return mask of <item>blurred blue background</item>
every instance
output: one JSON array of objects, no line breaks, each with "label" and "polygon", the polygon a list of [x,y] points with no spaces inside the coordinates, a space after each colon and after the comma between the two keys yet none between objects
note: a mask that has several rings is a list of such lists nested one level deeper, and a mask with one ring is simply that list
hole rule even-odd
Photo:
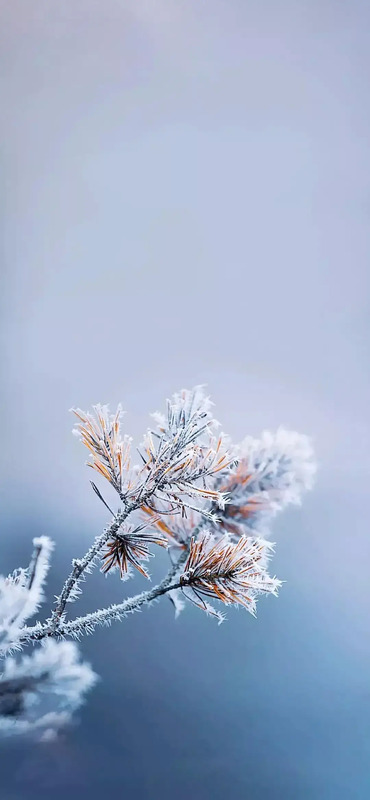
[{"label": "blurred blue background", "polygon": [[[71,435],[70,406],[123,401],[126,429],[139,442],[152,410],[163,407],[164,398],[179,388],[206,382],[223,427],[236,440],[282,424],[313,436],[320,465],[317,486],[301,507],[277,518],[271,538],[278,543],[273,570],[285,581],[279,597],[260,600],[257,620],[232,609],[222,627],[191,606],[175,622],[170,602],[163,601],[82,643],[82,650],[102,679],[79,714],[80,724],[52,744],[34,746],[17,741],[2,743],[0,800],[121,796],[130,800],[226,800],[366,800],[370,796],[369,485],[369,166],[369,7],[363,0],[292,0],[249,2],[238,0],[77,0],[61,2],[14,0],[0,3],[1,181],[1,362],[2,374],[1,573],[27,563],[33,534],[48,534],[57,541],[48,598],[58,591],[73,556],[81,555],[108,519],[90,488],[83,449]],[[123,586],[115,575],[106,580],[97,571],[89,580],[78,610],[89,610],[144,588],[141,578]],[[153,566],[153,580],[164,572],[166,555],[161,553]]]}]

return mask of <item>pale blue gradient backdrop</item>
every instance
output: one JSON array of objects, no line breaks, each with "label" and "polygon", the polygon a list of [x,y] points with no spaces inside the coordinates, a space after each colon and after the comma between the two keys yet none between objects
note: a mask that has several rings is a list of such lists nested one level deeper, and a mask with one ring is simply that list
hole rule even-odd
[{"label": "pale blue gradient backdrop", "polygon": [[[90,489],[83,451],[71,434],[70,406],[123,401],[126,427],[139,441],[151,412],[175,389],[206,382],[225,430],[236,439],[282,423],[313,436],[320,464],[317,487],[300,511],[290,511],[275,524],[276,574],[285,581],[279,599],[262,599],[257,620],[232,610],[221,628],[191,607],[176,622],[166,601],[83,643],[83,650],[103,678],[80,715],[80,725],[56,744],[37,749],[17,742],[3,747],[0,800],[116,795],[135,800],[178,798],[249,800],[367,800],[370,794],[369,485],[369,127],[370,15],[366,2],[178,0],[78,0],[57,3],[0,2],[2,201],[2,465],[1,572],[27,561],[31,535],[47,532],[57,541],[49,598],[57,591],[72,556],[80,555],[107,519]],[[97,574],[90,578],[80,608],[87,609],[143,587],[140,580],[125,585]],[[157,576],[165,565],[162,554],[152,569]]]}]

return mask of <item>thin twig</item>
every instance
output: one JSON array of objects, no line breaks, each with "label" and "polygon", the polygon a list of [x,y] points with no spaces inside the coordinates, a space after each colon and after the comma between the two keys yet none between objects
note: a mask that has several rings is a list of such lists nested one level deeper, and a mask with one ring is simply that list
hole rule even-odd
[{"label": "thin twig", "polygon": [[[58,598],[56,607],[52,613],[49,623],[49,628],[50,632],[54,632],[59,628],[69,597],[77,585],[82,575],[93,562],[103,548],[108,539],[116,534],[119,528],[129,515],[143,506],[147,505],[153,495],[166,481],[163,474],[165,470],[163,467],[159,474],[157,484],[144,493],[140,495],[115,516],[111,523],[95,541],[82,559],[75,559],[73,562],[73,569],[65,582],[61,593]],[[194,510],[201,510],[189,505]]]},{"label": "thin twig", "polygon": [[105,609],[99,610],[65,623],[61,623],[53,629],[48,622],[41,626],[25,627],[22,632],[22,636],[17,640],[17,644],[23,644],[28,641],[39,641],[46,638],[61,638],[67,636],[78,636],[84,633],[90,633],[98,624],[106,624],[115,619],[120,619],[127,614],[132,612],[144,605],[174,589],[180,588],[180,581],[174,580],[179,570],[188,559],[188,549],[182,551],[178,559],[172,566],[166,576],[158,585],[147,591],[126,599],[122,603],[112,605]]},{"label": "thin twig", "polygon": [[72,591],[76,586],[82,575],[91,564],[102,549],[109,537],[114,536],[133,508],[130,506],[123,511],[118,513],[113,519],[111,523],[95,541],[82,559],[75,559],[73,563],[73,569],[66,581],[57,602],[56,607],[52,614],[49,626],[51,632],[55,631],[58,627],[70,595]]},{"label": "thin twig", "polygon": [[28,580],[28,589],[31,589],[35,578],[38,560],[42,549],[41,545],[37,545],[34,550],[30,564],[28,570],[29,575]]}]

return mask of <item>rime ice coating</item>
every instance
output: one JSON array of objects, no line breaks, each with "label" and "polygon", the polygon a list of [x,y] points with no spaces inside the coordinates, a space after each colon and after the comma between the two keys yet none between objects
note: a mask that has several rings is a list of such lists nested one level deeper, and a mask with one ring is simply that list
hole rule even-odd
[{"label": "rime ice coating", "polygon": [[236,536],[246,533],[264,533],[272,516],[290,504],[300,504],[304,492],[312,488],[316,469],[312,444],[307,436],[280,428],[274,434],[266,430],[259,440],[248,436],[235,450],[238,463],[237,469],[220,479],[221,491],[228,492],[229,502],[220,516],[220,524],[223,529]]},{"label": "rime ice coating", "polygon": [[223,508],[226,500],[222,492],[210,486],[215,475],[229,466],[226,439],[221,435],[216,435],[215,430],[218,425],[210,413],[211,401],[204,393],[201,386],[191,390],[182,390],[167,401],[167,415],[156,413],[152,415],[157,423],[157,430],[147,430],[139,452],[143,463],[131,469],[129,453],[131,439],[126,436],[121,439],[121,406],[113,416],[107,406],[93,406],[93,414],[76,409],[72,409],[79,420],[74,430],[89,451],[92,461],[88,463],[116,489],[122,501],[142,506],[145,498],[148,508],[154,508],[156,502],[167,504],[167,509],[191,509],[193,500],[200,502],[195,508],[207,516],[211,513],[204,508],[202,501],[214,502],[217,507]]},{"label": "rime ice coating", "polygon": [[[0,733],[34,733],[49,741],[63,725],[67,724],[96,679],[90,666],[80,662],[77,645],[63,641],[65,637],[79,638],[92,633],[98,625],[110,625],[167,594],[178,616],[187,599],[222,622],[224,615],[208,603],[209,598],[226,606],[241,605],[254,615],[258,596],[277,593],[281,582],[267,572],[274,546],[265,538],[271,518],[290,503],[299,504],[304,491],[312,487],[315,470],[312,447],[308,437],[280,428],[276,433],[264,432],[259,440],[248,436],[239,446],[233,446],[228,437],[218,432],[219,425],[211,413],[212,404],[200,386],[174,394],[167,402],[167,414],[153,414],[156,428],[147,431],[139,452],[141,464],[131,466],[131,438],[121,434],[121,408],[111,415],[108,406],[95,405],[92,413],[75,410],[78,420],[76,432],[90,452],[90,466],[116,490],[122,505],[115,512],[109,507],[97,486],[92,482],[94,491],[112,515],[111,521],[82,557],[73,559],[72,568],[47,619],[28,627],[27,622],[39,608],[53,544],[46,536],[33,539],[34,550],[30,565],[0,579],[0,654],[7,654],[29,643],[47,642],[29,657],[6,659],[4,671],[0,678]],[[69,605],[79,599],[85,578],[100,559],[102,572],[118,571],[123,580],[136,571],[149,578],[144,565],[152,555],[152,545],[168,548],[171,561],[167,574],[157,586],[102,609],[68,620],[67,615]]]},{"label": "rime ice coating", "polygon": [[176,513],[161,517],[161,506],[157,504],[156,511],[143,507],[144,514],[152,517],[152,524],[167,536],[170,545],[187,546],[195,528],[211,527],[214,536],[222,536],[226,531],[235,539],[242,535],[266,535],[273,516],[290,504],[300,504],[304,492],[312,488],[316,469],[311,441],[307,436],[280,428],[274,433],[265,431],[259,439],[248,437],[239,445],[231,449],[235,461],[233,466],[215,476],[213,487],[218,489],[227,498],[224,508],[210,507],[211,513],[208,520],[202,521],[199,514],[193,511],[188,513],[184,519]]},{"label": "rime ice coating", "polygon": [[270,593],[276,595],[282,582],[267,573],[267,565],[273,546],[270,542],[243,536],[235,543],[231,541],[229,535],[224,535],[220,540],[208,533],[191,540],[188,559],[179,581],[185,594],[187,589],[191,589],[192,595],[189,599],[208,613],[219,617],[219,613],[204,601],[203,596],[219,600],[226,605],[242,605],[254,616],[256,609],[256,599],[258,595]]},{"label": "rime ice coating", "polygon": [[110,414],[108,406],[98,404],[93,407],[93,414],[84,412],[78,408],[72,410],[79,422],[72,432],[78,436],[89,451],[91,459],[88,463],[98,474],[108,480],[122,498],[132,489],[131,462],[131,438],[127,436],[121,437],[121,421],[123,413],[120,404],[115,414]]},{"label": "rime ice coating", "polygon": [[272,507],[279,509],[283,508],[289,503],[300,504],[303,492],[312,488],[316,469],[312,444],[310,438],[305,435],[279,427],[275,434],[265,430],[259,440],[247,436],[239,447],[240,457],[247,462],[254,474],[260,491],[268,492]]},{"label": "rime ice coating", "polygon": [[15,642],[24,622],[35,614],[44,598],[43,589],[50,564],[50,558],[54,545],[47,536],[33,538],[34,551],[28,569],[19,568],[6,578],[0,575],[0,641],[4,639]]},{"label": "rime ice coating", "polygon": [[40,647],[30,656],[24,656],[18,661],[14,658],[7,658],[0,679],[0,735],[31,734],[47,740],[54,737],[60,728],[71,722],[73,713],[82,703],[86,692],[95,684],[97,677],[88,663],[81,662],[77,645],[72,642],[56,642],[49,639],[44,646]]},{"label": "rime ice coating", "polygon": [[154,555],[149,551],[148,544],[154,544],[166,548],[168,547],[168,540],[163,534],[155,532],[149,533],[145,532],[145,528],[149,527],[149,523],[145,523],[133,529],[123,525],[115,537],[108,541],[102,556],[103,564],[101,571],[105,573],[118,567],[121,579],[126,579],[129,575],[129,569],[130,565],[137,569],[144,577],[149,578],[148,572],[145,569],[142,562],[147,560]]}]

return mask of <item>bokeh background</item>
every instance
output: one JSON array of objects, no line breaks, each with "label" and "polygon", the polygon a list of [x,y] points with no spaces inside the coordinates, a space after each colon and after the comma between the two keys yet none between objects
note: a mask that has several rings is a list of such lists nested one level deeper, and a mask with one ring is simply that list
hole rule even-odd
[{"label": "bokeh background", "polygon": [[[368,75],[370,71],[369,8],[363,0],[227,0],[13,0],[0,2],[1,164],[1,572],[27,563],[32,535],[49,534],[57,543],[49,587],[50,603],[68,569],[71,557],[81,555],[108,519],[90,488],[83,449],[71,435],[70,406],[123,401],[126,427],[139,443],[150,417],[172,391],[206,382],[224,429],[235,439],[283,424],[313,436],[320,466],[316,488],[302,505],[277,519],[272,537],[277,543],[274,570],[285,582],[278,599],[261,599],[257,619],[231,609],[222,627],[191,606],[175,621],[167,600],[83,642],[82,649],[102,679],[79,714],[79,724],[52,743],[37,746],[18,741],[1,743],[0,800],[122,797],[128,800],[281,800],[366,800],[370,796],[369,477],[369,265],[370,168]],[[143,588],[144,579],[122,585],[115,575],[106,580],[97,572],[89,578],[79,609],[91,609]],[[165,569],[165,554],[153,564],[153,580]]]}]

